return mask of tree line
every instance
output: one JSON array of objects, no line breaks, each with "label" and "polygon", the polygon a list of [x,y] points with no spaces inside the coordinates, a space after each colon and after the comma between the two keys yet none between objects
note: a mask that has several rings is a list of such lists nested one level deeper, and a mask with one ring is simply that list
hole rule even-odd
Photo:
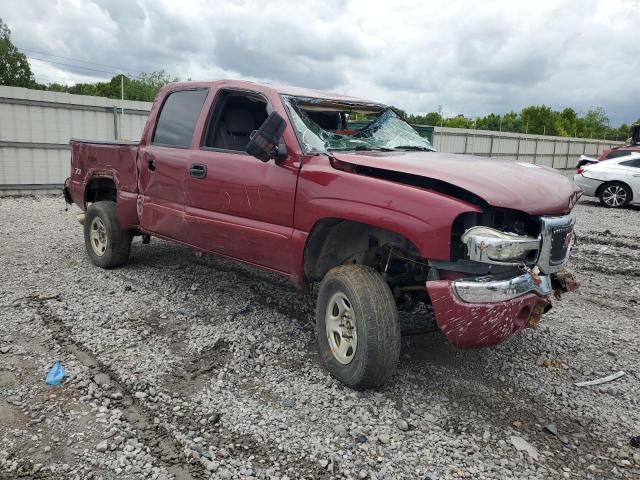
[{"label": "tree line", "polygon": [[[504,114],[490,114],[483,117],[475,118],[460,115],[445,117],[439,112],[430,112],[424,115],[407,113],[398,109],[408,122],[412,124],[536,134],[543,134],[557,136],[622,140],[626,140],[630,134],[630,125],[623,124],[618,127],[612,127],[604,109],[599,107],[593,108],[583,114],[578,114],[573,108],[566,108],[561,111],[557,111],[545,105],[524,107],[520,112],[511,112]],[[16,86],[34,89],[116,98],[120,98],[124,90],[124,99],[152,102],[161,87],[170,82],[178,80],[164,71],[143,73],[136,77],[120,74],[112,77],[110,81],[69,85],[58,83],[43,84],[36,82],[26,55],[18,50],[11,42],[10,37],[11,31],[0,17],[0,85]]]},{"label": "tree line", "polygon": [[120,74],[112,77],[111,81],[91,83],[77,83],[73,85],[65,85],[58,83],[41,84],[34,82],[29,88],[83,95],[99,96],[104,97],[118,99],[122,96],[127,100],[132,100],[152,102],[160,88],[170,82],[179,80],[177,78],[173,78],[163,70],[157,72],[147,73],[143,73],[135,77],[128,75]]},{"label": "tree line", "polygon": [[560,111],[555,110],[545,105],[524,107],[520,112],[510,112],[502,115],[492,113],[483,117],[472,118],[461,115],[445,118],[438,112],[431,112],[423,115],[409,114],[405,117],[409,123],[458,128],[476,129],[498,131],[570,137],[605,139],[614,140],[626,140],[630,135],[631,125],[623,124],[617,127],[613,127],[603,108],[599,107],[593,108],[580,115],[573,108],[566,108]]}]

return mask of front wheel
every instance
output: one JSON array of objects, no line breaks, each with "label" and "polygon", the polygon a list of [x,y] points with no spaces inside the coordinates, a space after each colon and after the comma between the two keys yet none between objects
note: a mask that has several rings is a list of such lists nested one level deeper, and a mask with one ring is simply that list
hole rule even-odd
[{"label": "front wheel", "polygon": [[347,386],[354,388],[364,388],[382,384],[396,369],[400,353],[401,334],[396,303],[388,286],[380,275],[373,269],[360,265],[346,265],[333,268],[327,273],[320,286],[316,310],[316,332],[320,355],[326,367],[331,374]]},{"label": "front wheel", "polygon": [[129,231],[121,228],[117,218],[116,203],[111,201],[99,201],[94,203],[89,207],[85,216],[84,229],[85,246],[87,253],[95,265],[106,269],[121,266],[127,262],[130,252],[132,237]]},{"label": "front wheel", "polygon": [[599,198],[601,203],[608,208],[619,208],[628,205],[632,198],[632,191],[626,184],[619,182],[611,182],[603,186],[600,192]]}]

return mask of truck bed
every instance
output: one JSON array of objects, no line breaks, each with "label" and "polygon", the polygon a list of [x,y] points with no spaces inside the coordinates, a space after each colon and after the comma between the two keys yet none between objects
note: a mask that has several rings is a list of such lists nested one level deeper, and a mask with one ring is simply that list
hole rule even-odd
[{"label": "truck bed", "polygon": [[71,200],[82,209],[86,209],[85,188],[90,179],[94,180],[101,177],[106,177],[114,179],[119,194],[137,194],[137,168],[136,164],[139,142],[129,141],[92,141],[73,139],[70,142],[72,149],[71,163],[72,167],[72,174],[66,185]]}]

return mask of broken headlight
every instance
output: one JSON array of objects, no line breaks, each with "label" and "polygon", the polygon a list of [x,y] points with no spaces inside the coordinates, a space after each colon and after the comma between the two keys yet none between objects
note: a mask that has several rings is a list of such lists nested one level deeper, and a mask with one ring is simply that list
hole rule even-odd
[{"label": "broken headlight", "polygon": [[489,227],[479,226],[475,226],[465,231],[461,239],[466,246],[470,260],[484,263],[495,264],[518,264],[525,263],[529,260],[534,261],[538,251],[540,248],[540,240],[537,238],[504,232]]}]

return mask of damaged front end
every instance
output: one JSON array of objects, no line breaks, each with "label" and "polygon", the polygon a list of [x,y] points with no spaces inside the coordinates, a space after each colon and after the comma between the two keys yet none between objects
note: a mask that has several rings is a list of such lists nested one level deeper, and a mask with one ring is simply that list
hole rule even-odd
[{"label": "damaged front end", "polygon": [[556,216],[528,217],[517,212],[492,212],[473,218],[464,218],[454,226],[454,262],[438,265],[447,278],[426,283],[437,324],[453,345],[462,348],[473,348],[489,346],[500,343],[527,326],[536,326],[540,321],[541,315],[551,308],[551,297],[559,299],[562,293],[577,289],[578,283],[566,267],[574,241],[575,216],[571,214]]}]

